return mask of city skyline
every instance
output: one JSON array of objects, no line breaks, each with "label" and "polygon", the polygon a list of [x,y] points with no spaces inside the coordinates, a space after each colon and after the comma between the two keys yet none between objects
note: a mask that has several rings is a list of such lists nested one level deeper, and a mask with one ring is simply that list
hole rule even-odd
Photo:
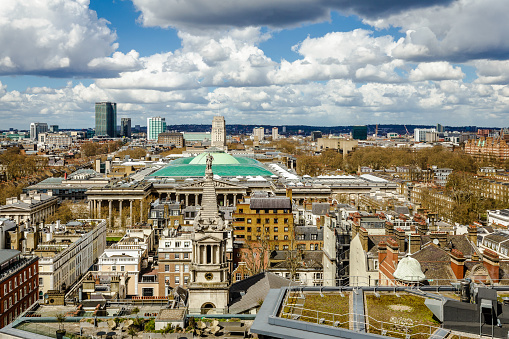
[{"label": "city skyline", "polygon": [[234,6],[224,2],[189,1],[183,6],[176,1],[163,2],[142,0],[122,1],[53,0],[44,2],[6,0],[0,6],[2,50],[0,54],[0,120],[5,128],[28,129],[30,122],[40,121],[58,125],[62,128],[94,127],[94,102],[106,101],[118,102],[118,118],[132,118],[132,125],[142,125],[148,117],[163,116],[169,125],[190,121],[206,125],[216,115],[223,115],[228,124],[306,125],[321,126],[409,123],[423,125],[439,123],[454,126],[471,125],[505,127],[509,125],[506,116],[509,110],[509,44],[504,35],[509,10],[501,0],[465,0],[380,4],[374,1],[337,1],[257,2],[237,1]]}]

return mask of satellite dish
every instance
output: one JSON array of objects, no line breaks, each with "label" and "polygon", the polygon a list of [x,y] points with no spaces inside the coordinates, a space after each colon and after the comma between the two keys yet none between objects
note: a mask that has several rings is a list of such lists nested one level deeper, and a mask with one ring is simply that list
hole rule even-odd
[{"label": "satellite dish", "polygon": [[439,244],[439,240],[438,239],[434,239],[433,242],[434,244],[438,246]]}]

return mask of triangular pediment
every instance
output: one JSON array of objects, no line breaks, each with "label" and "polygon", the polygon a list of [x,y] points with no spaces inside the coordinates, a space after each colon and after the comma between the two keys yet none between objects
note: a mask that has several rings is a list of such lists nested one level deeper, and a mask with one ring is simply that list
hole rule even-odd
[{"label": "triangular pediment", "polygon": [[23,212],[29,212],[31,208],[27,207],[23,207],[14,205],[5,205],[0,207],[0,211],[4,213],[8,213]]},{"label": "triangular pediment", "polygon": [[[222,188],[232,188],[243,189],[247,188],[245,186],[229,182],[225,180],[215,179],[213,179],[215,189]],[[183,189],[203,189],[204,184],[205,180],[203,179],[199,179],[199,181],[197,181],[190,183],[185,183],[176,187],[176,191]]]},{"label": "triangular pediment", "polygon": [[196,242],[201,243],[215,243],[220,242],[223,240],[221,239],[210,235],[206,235],[201,238],[197,239],[195,239]]}]

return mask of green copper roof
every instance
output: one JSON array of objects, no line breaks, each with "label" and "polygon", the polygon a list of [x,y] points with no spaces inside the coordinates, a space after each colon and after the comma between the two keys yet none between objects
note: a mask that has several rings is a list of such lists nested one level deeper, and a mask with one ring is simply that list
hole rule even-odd
[{"label": "green copper roof", "polygon": [[213,160],[212,164],[223,165],[239,164],[239,161],[234,157],[230,155],[229,154],[216,152],[212,153],[211,153],[204,152],[199,155],[189,162],[189,164],[196,164],[205,165],[206,163],[206,159],[208,154],[211,154],[213,156]]},{"label": "green copper roof", "polygon": [[[273,173],[268,170],[260,163],[254,159],[239,157],[234,157],[225,153],[211,153],[214,158],[212,166],[213,173],[222,177],[249,176],[271,176]],[[206,159],[207,153],[203,153],[196,157],[181,158],[170,162],[170,164],[150,175],[156,177],[202,177],[205,175]]]}]

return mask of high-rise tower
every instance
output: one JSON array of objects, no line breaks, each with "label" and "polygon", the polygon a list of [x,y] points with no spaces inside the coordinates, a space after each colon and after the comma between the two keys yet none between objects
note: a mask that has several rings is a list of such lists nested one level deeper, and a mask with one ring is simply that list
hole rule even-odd
[{"label": "high-rise tower", "polygon": [[38,140],[38,136],[40,133],[44,133],[48,131],[48,127],[47,123],[41,123],[35,122],[37,123],[31,123],[30,126],[30,139],[34,140]]},{"label": "high-rise tower", "polygon": [[131,137],[131,118],[121,118],[121,136],[129,138]]},{"label": "high-rise tower", "polygon": [[211,146],[214,147],[222,148],[226,146],[226,139],[225,120],[223,116],[214,116],[212,123],[211,142]]},{"label": "high-rise tower", "polygon": [[95,104],[95,136],[102,136],[117,137],[117,104],[109,102],[99,102]]},{"label": "high-rise tower", "polygon": [[165,118],[157,117],[147,118],[147,140],[157,140],[159,134],[165,132],[166,130],[166,123]]}]

